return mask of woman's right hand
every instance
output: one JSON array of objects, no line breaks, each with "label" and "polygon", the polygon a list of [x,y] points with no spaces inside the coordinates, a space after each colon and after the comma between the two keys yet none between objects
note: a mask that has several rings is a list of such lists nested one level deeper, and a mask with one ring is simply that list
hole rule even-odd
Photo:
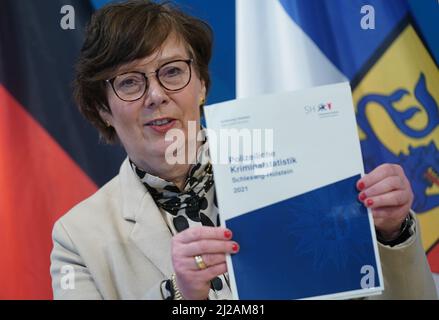
[{"label": "woman's right hand", "polygon": [[[188,300],[203,300],[207,299],[211,284],[211,280],[227,271],[226,260],[225,253],[237,253],[239,249],[239,245],[235,242],[231,240],[232,236],[232,232],[228,229],[221,227],[208,227],[202,226],[189,228],[175,235],[172,240],[172,261],[176,277],[177,284],[184,298]],[[201,256],[207,267],[202,270],[197,265],[194,257],[198,255]]]}]

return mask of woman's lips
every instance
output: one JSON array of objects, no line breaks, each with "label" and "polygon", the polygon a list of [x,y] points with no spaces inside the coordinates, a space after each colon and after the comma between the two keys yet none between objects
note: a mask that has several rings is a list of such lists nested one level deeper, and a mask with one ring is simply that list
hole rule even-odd
[{"label": "woman's lips", "polygon": [[[158,133],[162,134],[167,132],[168,131],[172,128],[173,128],[176,123],[176,119],[164,118],[160,119],[158,119],[150,122],[145,125],[147,127],[153,130]],[[166,123],[160,124],[160,122],[166,121]]]}]

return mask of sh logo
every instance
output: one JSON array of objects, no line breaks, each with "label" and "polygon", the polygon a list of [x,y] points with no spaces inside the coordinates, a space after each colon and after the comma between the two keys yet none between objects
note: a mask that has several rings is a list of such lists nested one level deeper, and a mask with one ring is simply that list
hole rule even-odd
[{"label": "sh logo", "polygon": [[333,109],[332,101],[327,103],[322,103],[312,106],[305,106],[304,109],[306,114],[313,113],[318,113],[332,111]]}]

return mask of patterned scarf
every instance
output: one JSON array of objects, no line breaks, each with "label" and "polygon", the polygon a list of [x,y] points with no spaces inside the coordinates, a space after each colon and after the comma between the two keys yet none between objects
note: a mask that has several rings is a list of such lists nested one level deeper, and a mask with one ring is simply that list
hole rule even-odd
[{"label": "patterned scarf", "polygon": [[[181,190],[173,183],[147,173],[139,168],[130,160],[130,163],[132,168],[151,195],[159,208],[173,236],[174,235],[190,227],[203,225],[204,226],[220,226],[214,183],[213,173],[208,152],[208,144],[206,141],[199,149],[197,156],[197,162],[189,171],[183,190]],[[211,282],[211,289],[209,293],[209,299],[231,299],[230,287],[228,284],[228,273],[215,278]],[[167,298],[172,298],[168,281],[165,285]],[[222,283],[227,283],[226,287]]]}]

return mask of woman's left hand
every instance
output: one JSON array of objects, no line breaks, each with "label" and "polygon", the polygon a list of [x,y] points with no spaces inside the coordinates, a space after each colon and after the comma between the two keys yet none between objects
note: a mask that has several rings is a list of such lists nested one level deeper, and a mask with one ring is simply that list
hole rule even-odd
[{"label": "woman's left hand", "polygon": [[392,240],[398,236],[402,223],[409,213],[413,200],[413,193],[409,182],[401,166],[394,164],[384,164],[379,166],[369,173],[361,178],[357,183],[357,187],[360,192],[358,197],[364,204],[372,210],[375,225],[376,229],[385,240]]}]

